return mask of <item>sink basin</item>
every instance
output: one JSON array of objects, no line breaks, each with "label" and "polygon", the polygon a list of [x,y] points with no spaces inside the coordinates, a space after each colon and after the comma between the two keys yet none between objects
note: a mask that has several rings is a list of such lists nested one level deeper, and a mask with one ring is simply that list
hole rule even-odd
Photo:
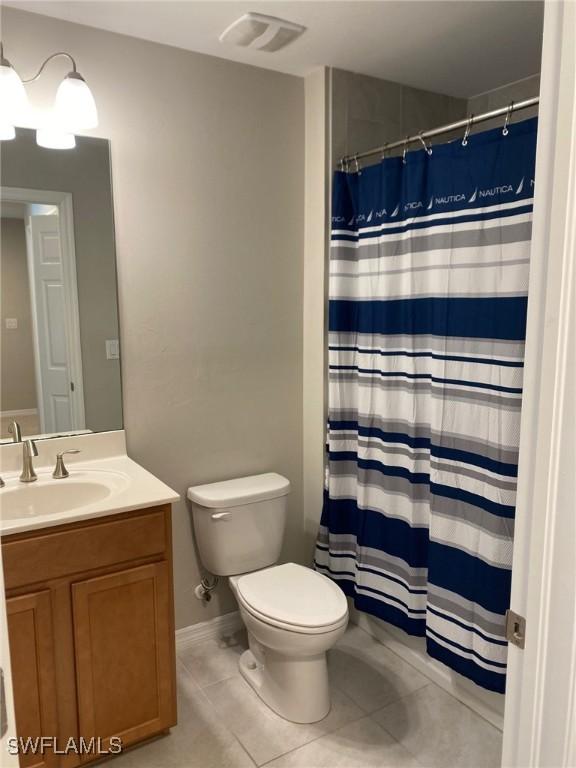
[{"label": "sink basin", "polygon": [[[79,437],[37,441],[39,453],[34,464],[38,477],[36,481],[29,484],[19,482],[21,455],[18,446],[0,446],[0,474],[6,483],[0,490],[0,537],[89,520],[175,502],[180,496],[122,452],[125,448],[123,433],[109,433],[104,438],[94,435]],[[118,452],[81,461],[71,459],[68,463],[69,477],[56,480],[52,476],[56,451],[69,446],[97,453],[102,439],[107,447]]]},{"label": "sink basin", "polygon": [[2,521],[25,518],[49,516],[91,506],[123,490],[127,483],[127,479],[121,473],[96,471],[94,472],[80,472],[65,479],[53,480],[50,475],[40,476],[37,481],[29,484],[24,484],[15,479],[7,483],[0,496],[0,505]]}]

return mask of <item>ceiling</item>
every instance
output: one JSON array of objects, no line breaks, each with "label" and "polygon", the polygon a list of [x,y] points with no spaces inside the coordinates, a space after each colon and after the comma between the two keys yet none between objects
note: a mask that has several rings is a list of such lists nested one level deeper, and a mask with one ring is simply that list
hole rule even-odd
[{"label": "ceiling", "polygon": [[[9,0],[4,4],[38,13],[177,47],[301,76],[319,66],[333,66],[459,97],[470,97],[540,72],[543,3],[538,1],[510,0],[299,0],[288,2],[281,0],[256,1],[246,0]],[[219,43],[218,36],[233,21],[248,10],[278,16],[306,26],[307,30],[302,37],[284,50],[274,53],[244,49]]]}]

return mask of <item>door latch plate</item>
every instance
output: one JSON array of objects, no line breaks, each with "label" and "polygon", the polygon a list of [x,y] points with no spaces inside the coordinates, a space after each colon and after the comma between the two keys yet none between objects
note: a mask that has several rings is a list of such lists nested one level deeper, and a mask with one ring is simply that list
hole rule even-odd
[{"label": "door latch plate", "polygon": [[506,638],[510,643],[524,650],[525,644],[526,621],[524,617],[508,609],[506,613]]}]

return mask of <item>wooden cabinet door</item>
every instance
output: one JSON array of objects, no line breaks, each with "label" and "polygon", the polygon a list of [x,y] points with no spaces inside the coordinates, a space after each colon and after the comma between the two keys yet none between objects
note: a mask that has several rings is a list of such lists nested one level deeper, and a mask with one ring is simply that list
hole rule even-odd
[{"label": "wooden cabinet door", "polygon": [[78,582],[72,585],[79,722],[80,734],[86,738],[101,737],[103,748],[107,748],[110,736],[120,736],[124,746],[163,731],[175,724],[174,657],[174,627],[168,563],[160,562]]},{"label": "wooden cabinet door", "polygon": [[[51,601],[49,590],[10,598],[6,602],[16,725],[16,730],[19,738],[33,741],[39,737],[57,738],[57,707]],[[46,768],[58,765],[59,759],[50,748],[42,754],[39,749],[35,755],[31,750],[26,753],[20,752],[20,767],[25,768]]]}]

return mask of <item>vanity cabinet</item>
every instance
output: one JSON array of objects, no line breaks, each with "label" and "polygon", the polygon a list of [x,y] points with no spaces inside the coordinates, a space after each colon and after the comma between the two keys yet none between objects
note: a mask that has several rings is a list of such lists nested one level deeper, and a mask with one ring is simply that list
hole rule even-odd
[{"label": "vanity cabinet", "polygon": [[[110,748],[110,736],[120,737],[124,747],[167,731],[176,721],[174,628],[173,607],[170,506],[165,505],[2,538],[17,733],[20,737],[57,736],[58,749],[63,751],[70,737],[87,742],[94,736],[102,751]],[[20,755],[22,768],[71,768],[103,757],[96,753],[77,755],[73,749],[65,755],[47,751],[44,755]]]}]

